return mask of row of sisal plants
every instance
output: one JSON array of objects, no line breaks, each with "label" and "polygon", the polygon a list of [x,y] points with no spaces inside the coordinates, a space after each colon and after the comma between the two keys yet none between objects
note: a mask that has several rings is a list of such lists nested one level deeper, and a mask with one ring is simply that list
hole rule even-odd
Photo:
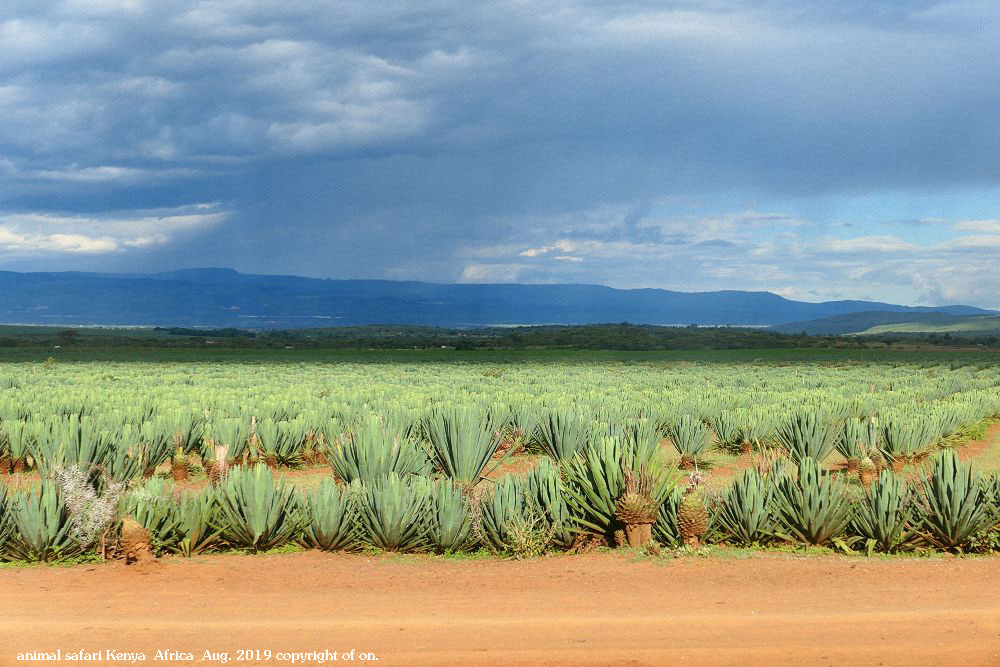
[{"label": "row of sisal plants", "polygon": [[[936,455],[928,473],[912,483],[886,468],[860,492],[840,474],[827,473],[811,455],[775,458],[770,465],[747,471],[722,493],[708,493],[698,472],[681,480],[676,465],[661,446],[658,430],[650,419],[592,423],[585,441],[569,456],[546,458],[527,474],[490,478],[503,459],[504,424],[493,414],[474,407],[450,405],[432,408],[416,423],[369,415],[326,446],[334,474],[312,491],[297,490],[262,463],[225,470],[206,490],[175,495],[161,477],[132,485],[114,478],[115,470],[68,459],[51,468],[39,487],[0,496],[0,557],[12,560],[59,560],[97,549],[105,552],[127,518],[148,531],[157,552],[188,555],[222,547],[264,551],[292,543],[325,550],[372,548],[391,551],[460,552],[483,548],[516,556],[534,555],[597,538],[611,545],[696,545],[714,542],[739,545],[782,543],[829,546],[866,552],[922,548],[965,550],[995,543],[1000,515],[1000,482],[997,477],[983,478],[948,449]],[[541,432],[569,434],[571,428],[551,415]]]},{"label": "row of sisal plants", "polygon": [[0,472],[22,472],[34,466],[41,472],[67,464],[99,466],[119,481],[151,476],[157,467],[171,462],[176,480],[185,479],[193,459],[210,473],[219,474],[225,468],[262,461],[271,468],[315,464],[336,459],[360,424],[374,419],[430,448],[438,422],[428,418],[448,408],[482,415],[489,427],[509,443],[544,453],[563,462],[603,435],[614,435],[626,424],[642,424],[649,437],[667,438],[676,450],[683,468],[692,468],[703,459],[711,446],[743,452],[779,450],[796,461],[807,456],[823,463],[835,449],[854,467],[877,468],[922,460],[940,443],[948,444],[970,433],[969,429],[1000,412],[1000,393],[984,391],[952,395],[943,401],[889,408],[880,414],[859,415],[851,404],[800,405],[784,414],[773,408],[680,412],[677,406],[657,406],[640,403],[589,410],[580,406],[548,408],[499,402],[468,406],[441,401],[420,409],[394,403],[329,405],[298,412],[289,406],[264,410],[235,406],[196,409],[143,403],[131,410],[73,411],[39,416],[11,403],[0,405]]},{"label": "row of sisal plants", "polygon": [[687,414],[706,421],[725,412],[783,414],[800,409],[821,409],[836,418],[872,416],[901,408],[923,409],[964,402],[983,394],[997,394],[1000,372],[996,367],[864,363],[771,365],[652,363],[565,364],[519,363],[506,368],[470,363],[292,364],[277,367],[265,364],[56,364],[49,368],[34,364],[6,364],[3,371],[12,373],[6,384],[0,380],[0,419],[115,415],[119,421],[141,421],[176,410],[250,422],[253,417],[281,422],[301,418],[318,427],[340,412],[422,411],[432,404],[457,400],[474,405],[504,404],[519,410],[577,409],[596,416],[609,415],[678,417]]},{"label": "row of sisal plants", "polygon": [[[968,435],[976,424],[1000,412],[1000,371],[989,365],[859,363],[771,365],[652,363],[524,364],[503,368],[481,364],[290,364],[285,367],[248,364],[22,364],[0,383],[0,472],[37,469],[43,480],[37,489],[4,493],[0,532],[5,558],[49,561],[92,550],[115,535],[115,520],[129,515],[153,533],[162,552],[192,553],[215,548],[263,549],[292,540],[320,548],[463,550],[483,547],[523,554],[570,545],[582,535],[596,535],[607,542],[640,544],[649,538],[668,545],[689,541],[839,543],[848,548],[887,549],[872,525],[907,527],[895,548],[927,546],[962,550],[978,543],[996,503],[995,482],[941,468],[946,452],[933,460],[935,484],[905,481],[894,471]],[[695,473],[679,484],[677,467],[696,468],[712,447],[780,454],[773,466],[746,474],[720,495],[707,492]],[[314,492],[300,493],[263,470],[312,463],[329,464],[333,476]],[[210,489],[173,498],[168,482],[150,475],[167,463],[182,478],[190,465],[202,465],[214,479]],[[517,445],[547,455],[531,474],[483,481]],[[818,467],[837,451],[862,476],[864,492]],[[960,540],[939,535],[960,525]],[[664,437],[677,455],[664,454]]]}]

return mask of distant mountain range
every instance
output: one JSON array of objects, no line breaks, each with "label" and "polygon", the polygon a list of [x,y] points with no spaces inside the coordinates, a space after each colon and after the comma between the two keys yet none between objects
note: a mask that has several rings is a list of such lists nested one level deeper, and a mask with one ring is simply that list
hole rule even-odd
[{"label": "distant mountain range", "polygon": [[874,311],[893,314],[942,314],[962,317],[1000,313],[969,306],[914,307],[866,301],[797,302],[768,292],[724,291],[692,293],[655,289],[622,290],[599,285],[441,284],[403,281],[314,279],[294,276],[241,274],[230,269],[184,269],[158,274],[112,274],[73,272],[20,273],[0,271],[0,323],[62,325],[141,325],[275,329],[399,323],[454,327],[527,324],[576,324],[622,322],[669,325],[771,326],[792,323],[790,331],[808,330],[803,322]]}]

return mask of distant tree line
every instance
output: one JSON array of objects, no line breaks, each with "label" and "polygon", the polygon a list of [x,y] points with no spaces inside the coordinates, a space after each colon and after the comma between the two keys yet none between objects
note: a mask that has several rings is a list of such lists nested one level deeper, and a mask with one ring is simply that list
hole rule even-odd
[{"label": "distant tree line", "polygon": [[0,336],[0,347],[173,348],[294,349],[421,349],[444,348],[467,350],[583,349],[588,350],[702,350],[802,348],[877,349],[900,346],[943,347],[981,347],[1000,348],[1000,335],[977,336],[940,334],[889,334],[877,336],[821,336],[780,333],[764,329],[728,327],[666,327],[625,323],[567,326],[498,327],[475,329],[453,329],[400,325],[392,325],[271,331],[228,328],[208,330],[172,327],[140,330],[76,329],[55,330],[18,328],[17,332]]}]

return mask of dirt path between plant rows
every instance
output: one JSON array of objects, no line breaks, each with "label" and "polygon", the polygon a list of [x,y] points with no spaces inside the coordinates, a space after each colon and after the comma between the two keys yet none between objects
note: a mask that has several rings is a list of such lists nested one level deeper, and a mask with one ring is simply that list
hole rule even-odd
[{"label": "dirt path between plant rows", "polygon": [[[226,652],[234,663],[239,649],[271,650],[271,660],[254,659],[236,664],[292,664],[284,652],[337,651],[343,662],[360,662],[363,653],[373,654],[382,665],[723,665],[1000,665],[1000,558],[860,560],[842,557],[763,554],[747,558],[669,558],[634,560],[619,554],[566,555],[522,562],[379,557],[309,552],[280,555],[246,556],[225,555],[159,561],[148,566],[85,565],[68,568],[0,569],[0,665],[58,663],[17,661],[19,651],[60,651],[65,664],[129,664],[112,660],[66,663],[69,651],[145,652],[146,664],[221,664],[203,661],[205,651]],[[157,650],[190,652],[195,659],[153,662]],[[342,659],[344,652],[354,649],[354,661]]]},{"label": "dirt path between plant rows", "polygon": [[957,450],[961,460],[973,460],[995,445],[1000,445],[1000,421],[992,424],[982,439],[970,441]]},{"label": "dirt path between plant rows", "polygon": [[[974,440],[964,443],[956,449],[960,459],[964,461],[974,460],[994,447],[1000,447],[1000,420],[991,425],[982,439]],[[294,484],[316,484],[321,479],[331,475],[330,467],[324,465],[298,469],[279,468],[276,474]],[[522,474],[532,469],[543,455],[535,454],[511,458],[487,476],[492,479],[497,479],[507,474]],[[710,478],[726,480],[736,476],[752,465],[751,460],[745,456],[734,461],[706,469]],[[25,474],[0,474],[0,484],[5,485],[10,489],[19,489],[36,484],[40,478],[36,470]],[[196,491],[202,489],[208,484],[208,480],[202,477],[183,482],[174,483],[177,491]],[[832,470],[842,470],[845,466],[841,463],[826,466]],[[165,473],[169,471],[169,466],[165,464],[159,469]],[[669,450],[671,446],[664,440],[661,445]]]}]

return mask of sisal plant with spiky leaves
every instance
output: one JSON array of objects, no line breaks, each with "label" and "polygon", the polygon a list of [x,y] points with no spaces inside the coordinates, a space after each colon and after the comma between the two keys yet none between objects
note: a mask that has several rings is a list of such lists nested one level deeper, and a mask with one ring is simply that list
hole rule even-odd
[{"label": "sisal plant with spiky leaves", "polygon": [[428,509],[425,516],[425,534],[428,544],[439,553],[459,553],[471,547],[475,541],[474,526],[474,513],[471,506],[472,501],[466,490],[446,479],[433,481],[429,488],[429,497]]},{"label": "sisal plant with spiky leaves", "polygon": [[368,416],[361,420],[346,433],[328,445],[326,458],[338,479],[348,484],[356,480],[367,482],[381,478],[393,473],[401,477],[412,475],[427,475],[431,470],[431,462],[426,452],[414,438],[408,435],[406,431],[387,423],[375,416]]},{"label": "sisal plant with spiky leaves", "polygon": [[216,516],[217,527],[222,537],[227,543],[254,553],[271,549],[291,542],[300,529],[301,519],[296,496],[292,487],[284,481],[276,481],[267,465],[259,464],[252,467],[236,467],[227,472],[220,485],[218,512]]},{"label": "sisal plant with spiky leaves", "polygon": [[775,514],[780,533],[791,540],[814,546],[825,546],[841,536],[850,520],[852,507],[845,483],[841,478],[825,473],[818,462],[809,457],[804,457],[799,462],[796,475],[785,475],[776,481]]},{"label": "sisal plant with spiky leaves", "polygon": [[683,469],[693,469],[704,454],[711,440],[711,430],[700,420],[690,415],[683,415],[679,420],[668,425],[666,431],[668,437],[681,458],[679,466]]},{"label": "sisal plant with spiky leaves", "polygon": [[458,406],[450,406],[432,409],[424,421],[424,429],[431,446],[435,465],[440,472],[460,484],[474,485],[500,465],[504,457],[495,458],[502,436],[502,431],[489,413],[468,407]]},{"label": "sisal plant with spiky leaves", "polygon": [[55,481],[43,480],[37,492],[29,490],[19,492],[13,497],[14,534],[5,547],[4,556],[10,560],[21,560],[29,562],[55,562],[71,558],[84,553],[93,544],[80,542],[74,535],[77,531],[59,485]]},{"label": "sisal plant with spiky leaves", "polygon": [[794,414],[781,424],[777,430],[776,435],[779,443],[789,458],[796,464],[807,457],[821,463],[828,458],[834,449],[836,434],[830,421],[821,413],[817,411],[808,411]]},{"label": "sisal plant with spiky leaves", "polygon": [[327,478],[311,493],[305,493],[300,497],[299,504],[302,514],[302,532],[298,541],[305,547],[328,551],[350,550],[358,546],[358,514],[356,489],[352,487],[341,487],[332,480]]},{"label": "sisal plant with spiky leaves", "polygon": [[552,410],[545,414],[538,422],[536,440],[543,452],[557,462],[564,462],[569,460],[588,444],[590,433],[590,420],[581,413],[568,410]]},{"label": "sisal plant with spiky leaves", "polygon": [[431,507],[431,483],[429,479],[421,477],[402,478],[393,471],[387,475],[364,483],[354,482],[352,492],[357,493],[362,541],[370,546],[388,551],[423,551],[427,546],[425,531],[428,512]]},{"label": "sisal plant with spiky leaves", "polygon": [[624,529],[617,517],[617,501],[626,492],[625,468],[636,474],[644,465],[651,480],[650,496],[657,502],[661,502],[670,492],[676,481],[676,472],[661,452],[638,449],[630,439],[619,437],[605,436],[588,446],[565,466],[565,497],[571,518],[577,530],[603,536],[612,544],[615,531]]},{"label": "sisal plant with spiky leaves", "polygon": [[616,501],[615,518],[623,525],[627,543],[631,547],[644,546],[652,542],[652,525],[656,522],[660,504],[653,496],[653,480],[645,464],[641,464],[637,473],[633,473],[630,467],[623,467],[625,486],[623,495]]},{"label": "sisal plant with spiky leaves", "polygon": [[921,483],[919,532],[929,544],[942,549],[960,551],[967,547],[972,537],[996,519],[991,510],[990,497],[985,494],[979,476],[970,464],[961,462],[953,450],[948,449],[941,452],[935,457],[931,472]]},{"label": "sisal plant with spiky leaves", "polygon": [[856,507],[847,530],[862,540],[867,552],[879,551],[885,553],[892,553],[912,546],[915,542],[915,509],[914,498],[904,478],[884,469],[877,480],[872,480],[867,487],[865,496]]},{"label": "sisal plant with spiky leaves", "polygon": [[775,528],[772,513],[775,486],[772,477],[755,469],[749,469],[743,472],[721,496],[716,519],[723,539],[741,546],[748,546],[766,543],[773,538]]}]

